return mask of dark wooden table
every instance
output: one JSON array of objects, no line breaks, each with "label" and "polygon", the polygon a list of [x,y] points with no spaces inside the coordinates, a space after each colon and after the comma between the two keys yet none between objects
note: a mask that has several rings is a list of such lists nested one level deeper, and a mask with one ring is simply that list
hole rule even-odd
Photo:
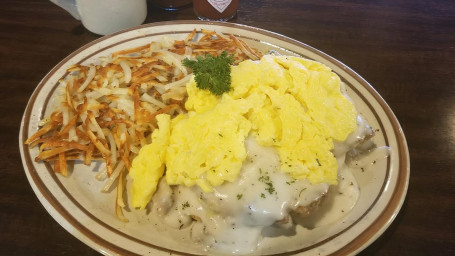
[{"label": "dark wooden table", "polygon": [[[387,231],[361,254],[366,255],[455,255],[455,4],[452,0],[427,1],[423,0],[352,0],[348,1],[332,0],[240,0],[238,15],[233,22],[259,27],[297,39],[325,52],[351,67],[373,85],[393,109],[402,126],[407,138],[411,160],[411,174],[407,199],[396,219]],[[18,134],[23,111],[34,88],[50,69],[74,50],[99,37],[87,31],[81,24],[62,9],[45,0],[3,0],[0,5],[0,234],[0,255],[94,255],[98,254],[62,228],[46,211],[39,202],[31,188],[24,173],[18,147]],[[189,8],[174,12],[163,11],[150,6],[146,23],[180,19],[196,19],[193,10]]]}]

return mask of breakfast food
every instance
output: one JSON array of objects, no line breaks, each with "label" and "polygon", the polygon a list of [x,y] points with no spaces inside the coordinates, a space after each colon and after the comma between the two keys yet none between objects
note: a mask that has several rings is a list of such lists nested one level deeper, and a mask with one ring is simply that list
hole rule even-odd
[{"label": "breakfast food", "polygon": [[[195,31],[182,41],[168,38],[132,49],[122,50],[89,65],[76,65],[69,68],[69,75],[61,80],[61,102],[50,116],[42,122],[43,127],[25,142],[31,146],[40,145],[40,150],[36,160],[54,162],[54,171],[67,175],[66,160],[79,159],[87,164],[94,159],[103,159],[107,167],[96,176],[107,181],[103,189],[107,191],[113,184],[117,185],[116,212],[119,220],[128,221],[121,210],[127,205],[141,210],[147,208],[169,226],[188,233],[192,240],[201,244],[208,250],[242,254],[255,251],[270,229],[293,230],[299,219],[317,214],[318,206],[335,191],[347,196],[342,211],[346,215],[355,204],[359,194],[358,185],[345,164],[346,155],[352,155],[361,143],[372,137],[372,130],[358,114],[355,107],[348,97],[338,76],[323,64],[299,57],[263,55],[235,37],[210,31],[203,31],[199,39]],[[126,187],[132,202],[125,203],[123,194]],[[343,215],[337,214],[334,219],[339,219]]]},{"label": "breakfast food", "polygon": [[[194,241],[202,242],[209,249],[238,253],[252,253],[261,241],[263,230],[270,227],[293,228],[293,216],[306,217],[314,211],[328,193],[330,185],[349,182],[351,197],[347,211],[354,205],[358,195],[356,182],[343,167],[345,155],[372,132],[359,116],[353,104],[343,93],[342,84],[338,76],[323,64],[298,57],[265,55],[258,61],[247,60],[231,67],[231,89],[220,95],[200,88],[194,78],[186,85],[188,97],[184,107],[188,112],[172,118],[167,114],[157,115],[158,127],[153,134],[152,143],[143,147],[134,160],[129,174],[133,181],[131,190],[132,206],[144,209],[151,200],[157,214],[161,215],[164,222],[178,229],[188,229]],[[346,178],[343,182],[338,179],[341,174]],[[354,133],[357,139],[347,138]]]}]

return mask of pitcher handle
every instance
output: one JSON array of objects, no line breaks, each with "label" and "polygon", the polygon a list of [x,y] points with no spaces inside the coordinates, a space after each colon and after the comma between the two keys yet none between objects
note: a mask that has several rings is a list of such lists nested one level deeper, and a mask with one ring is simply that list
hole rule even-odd
[{"label": "pitcher handle", "polygon": [[76,1],[77,0],[50,0],[50,1],[64,9],[72,15],[75,19],[80,20],[81,18],[77,8]]}]

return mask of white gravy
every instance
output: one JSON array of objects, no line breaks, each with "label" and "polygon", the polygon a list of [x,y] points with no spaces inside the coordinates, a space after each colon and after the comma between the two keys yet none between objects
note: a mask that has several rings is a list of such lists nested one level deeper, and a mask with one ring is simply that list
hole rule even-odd
[{"label": "white gravy", "polygon": [[[280,171],[280,159],[274,148],[259,146],[251,136],[246,139],[247,158],[243,164],[239,177],[235,182],[225,184],[215,188],[213,193],[205,193],[198,187],[176,186],[172,188],[162,179],[152,201],[156,213],[161,216],[166,224],[174,228],[187,230],[192,240],[205,246],[205,250],[233,254],[247,254],[256,251],[262,240],[263,236],[274,236],[286,234],[283,230],[291,229],[297,224],[310,229],[335,223],[348,214],[355,205],[359,197],[360,191],[356,180],[350,170],[354,167],[365,166],[372,163],[377,159],[388,156],[390,149],[386,147],[375,148],[374,146],[364,142],[365,138],[373,135],[372,130],[361,116],[357,116],[357,130],[348,136],[344,142],[335,142],[333,151],[338,163],[338,185],[329,187],[328,183],[312,185],[306,180],[294,180]],[[299,208],[308,206],[317,201],[323,202],[306,218],[296,217]],[[351,149],[358,148],[359,155]]]},{"label": "white gravy", "polygon": [[[168,193],[157,193],[153,200],[159,213],[167,212],[163,217],[165,223],[177,229],[189,229],[192,240],[206,245],[206,250],[213,250],[236,254],[246,254],[255,251],[262,240],[263,228],[273,226],[280,228],[289,228],[293,226],[292,219],[288,214],[300,206],[308,206],[329,192],[329,186],[325,184],[312,185],[306,180],[294,180],[279,170],[280,160],[274,148],[260,146],[250,136],[245,142],[248,156],[243,165],[239,178],[234,183],[227,183],[215,188],[213,193],[204,193],[196,186],[190,187],[178,186],[173,190],[174,198],[172,206],[164,199]],[[341,168],[339,175],[339,185],[335,190],[330,192],[336,201],[342,201],[331,209],[324,222],[337,220],[346,213],[354,206],[359,194],[357,184],[346,168]],[[159,190],[167,185],[162,181]],[[344,157],[339,161],[344,162]]]}]

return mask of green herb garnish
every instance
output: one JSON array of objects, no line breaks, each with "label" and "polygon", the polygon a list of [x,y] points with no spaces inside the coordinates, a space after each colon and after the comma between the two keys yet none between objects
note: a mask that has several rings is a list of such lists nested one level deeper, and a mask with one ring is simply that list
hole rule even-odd
[{"label": "green herb garnish", "polygon": [[[275,191],[275,189],[271,180],[269,176],[268,175],[267,176],[268,172],[265,172],[266,174],[259,177],[258,180],[262,182],[266,185],[266,189],[264,189],[270,193],[268,194],[273,194]],[[262,170],[260,167],[259,170],[260,174],[262,174]]]},{"label": "green herb garnish", "polygon": [[267,186],[266,191],[270,192],[269,193],[269,194],[273,194],[275,191],[275,189],[272,182],[268,182],[264,184],[268,185]]},{"label": "green herb garnish", "polygon": [[184,210],[189,207],[190,207],[190,205],[188,201],[186,201],[186,202],[182,204],[182,210]]},{"label": "green herb garnish", "polygon": [[215,95],[221,95],[225,92],[229,91],[231,87],[230,65],[234,62],[233,56],[228,56],[225,50],[220,56],[214,57],[209,54],[205,54],[205,58],[199,55],[196,60],[190,60],[186,57],[183,61],[183,65],[192,69],[195,76],[195,80],[198,88],[208,90]]}]

